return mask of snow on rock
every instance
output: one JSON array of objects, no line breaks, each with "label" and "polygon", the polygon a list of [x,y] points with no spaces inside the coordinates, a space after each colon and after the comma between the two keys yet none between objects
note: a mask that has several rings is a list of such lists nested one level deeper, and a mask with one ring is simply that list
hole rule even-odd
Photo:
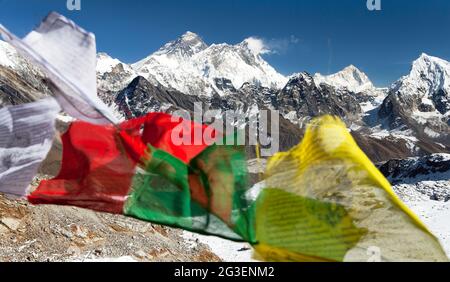
[{"label": "snow on rock", "polygon": [[128,65],[115,58],[110,57],[107,53],[99,53],[97,56],[97,65],[96,67],[98,88],[102,91],[119,91],[126,87],[136,76],[137,78],[137,73]]},{"label": "snow on rock", "polygon": [[314,80],[318,88],[322,84],[326,84],[332,86],[341,91],[349,91],[355,93],[355,97],[359,100],[362,111],[367,115],[368,113],[381,105],[387,94],[387,89],[375,87],[366,74],[353,65],[351,65],[336,73],[326,76],[319,73],[314,74]]},{"label": "snow on rock", "polygon": [[[30,79],[30,76],[37,76],[42,77],[42,74],[38,68],[31,64],[30,64],[28,60],[24,58],[17,52],[15,48],[8,43],[4,41],[0,40],[0,66],[6,67],[11,69],[27,77],[27,79]],[[35,85],[34,81],[32,84]]]},{"label": "snow on rock", "polygon": [[[434,235],[438,238],[447,254],[450,258],[450,201],[444,202],[446,201],[431,200],[429,196],[424,194],[416,189],[418,184],[418,183],[414,184],[398,184],[393,187],[396,192],[409,208],[418,216]],[[427,189],[429,189],[436,185],[436,182],[432,181],[419,182]],[[450,184],[450,180],[444,185],[448,188]]]},{"label": "snow on rock", "polygon": [[16,67],[17,63],[17,53],[13,47],[9,44],[5,42],[0,40],[0,65],[7,67],[13,68]]},{"label": "snow on rock", "polygon": [[104,53],[98,53],[97,58],[96,72],[99,74],[107,73],[112,71],[114,67],[123,62],[115,58],[110,57],[108,54]]},{"label": "snow on rock", "polygon": [[351,91],[357,93],[365,91],[374,89],[375,87],[365,73],[361,71],[353,65],[351,65],[332,75],[324,76],[318,73],[314,75],[314,79],[319,87],[322,82],[337,88],[346,88]]},{"label": "snow on rock", "polygon": [[436,104],[435,97],[441,90],[446,92],[442,99],[447,98],[447,102],[450,92],[450,63],[442,59],[428,55],[424,53],[414,61],[410,73],[403,77],[392,86],[392,90],[404,95],[418,95],[423,105],[426,106],[432,106]]},{"label": "snow on rock", "polygon": [[73,262],[118,262],[125,263],[138,262],[140,261],[135,258],[130,256],[122,256],[124,257],[112,258],[100,258],[94,257],[80,258],[72,260],[70,261]]},{"label": "snow on rock", "polygon": [[393,185],[393,189],[397,194],[421,219],[432,232],[441,242],[449,257],[450,255],[450,154],[434,154],[428,156],[398,160],[391,160],[380,166],[380,170],[389,180]]},{"label": "snow on rock", "polygon": [[191,247],[194,248],[200,243],[208,245],[212,252],[224,261],[227,262],[252,262],[256,261],[252,259],[252,250],[249,244],[245,243],[240,243],[231,241],[217,237],[211,236],[207,236],[194,233],[186,231],[184,231],[182,236]]},{"label": "snow on rock", "polygon": [[423,54],[413,62],[411,70],[409,74],[401,78],[391,86],[388,102],[385,109],[393,108],[400,109],[404,112],[417,123],[422,125],[427,124],[432,126],[434,130],[429,129],[424,133],[432,137],[437,137],[441,134],[435,131],[448,131],[448,124],[450,124],[450,62],[436,57],[431,56]]},{"label": "snow on rock", "polygon": [[405,202],[419,217],[425,224],[434,235],[438,238],[442,245],[448,257],[450,257],[450,202],[429,201],[425,200],[419,200],[411,201],[405,200]]},{"label": "snow on rock", "polygon": [[[436,181],[441,180],[450,181],[450,154],[445,154],[436,154],[420,157],[411,158],[400,160],[391,160],[380,166],[381,172],[394,184],[412,184],[424,181]],[[448,188],[450,196],[450,185]]]}]

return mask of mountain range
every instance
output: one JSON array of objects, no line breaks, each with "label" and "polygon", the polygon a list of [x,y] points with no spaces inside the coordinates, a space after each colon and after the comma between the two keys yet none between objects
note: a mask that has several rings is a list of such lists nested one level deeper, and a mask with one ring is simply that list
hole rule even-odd
[{"label": "mountain range", "polygon": [[[358,143],[374,162],[380,162],[439,153],[450,153],[450,63],[442,59],[424,54],[413,62],[409,73],[402,77],[388,88],[376,88],[366,74],[353,64],[332,75],[312,74],[301,72],[285,77],[270,66],[252,45],[252,37],[234,45],[224,43],[207,45],[196,33],[187,32],[135,64],[127,64],[104,53],[97,54],[97,76],[99,97],[112,108],[118,117],[124,119],[140,116],[150,111],[163,111],[170,112],[180,109],[193,111],[195,102],[201,102],[205,110],[212,109],[224,112],[231,109],[238,110],[248,119],[263,109],[279,110],[280,116],[280,150],[286,150],[298,143],[306,124],[311,118],[324,114],[337,115],[345,121]],[[0,103],[5,105],[29,102],[51,94],[41,73],[16,53],[14,49],[6,43],[0,41]],[[249,126],[245,123],[240,126]],[[253,151],[250,147],[249,154]]]}]

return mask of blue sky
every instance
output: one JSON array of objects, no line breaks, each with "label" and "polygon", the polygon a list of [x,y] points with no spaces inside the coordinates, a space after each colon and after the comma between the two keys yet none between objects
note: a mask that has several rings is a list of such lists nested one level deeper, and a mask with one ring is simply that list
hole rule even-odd
[{"label": "blue sky", "polygon": [[66,0],[0,0],[0,22],[14,32],[22,36],[38,23],[49,11],[57,11],[72,19],[86,29],[96,34],[98,49],[129,63],[134,62],[150,54],[167,42],[176,38],[187,30],[198,33],[207,43],[238,43],[250,36],[261,38],[272,52],[263,55],[267,61],[283,74],[304,71],[312,73],[319,72],[326,74],[335,72],[350,64],[354,64],[369,75],[377,86],[386,86],[408,72],[412,61],[424,52],[450,61],[450,0],[381,0],[382,11],[369,11],[366,7],[366,0],[239,0],[220,1],[216,0],[181,0],[177,1],[139,0],[81,0],[82,11],[67,11]]}]

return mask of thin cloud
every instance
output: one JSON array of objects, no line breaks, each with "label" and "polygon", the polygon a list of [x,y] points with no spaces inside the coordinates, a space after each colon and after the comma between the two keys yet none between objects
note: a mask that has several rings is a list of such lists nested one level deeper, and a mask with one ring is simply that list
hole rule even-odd
[{"label": "thin cloud", "polygon": [[245,40],[249,49],[255,54],[259,55],[264,54],[268,54],[272,52],[272,50],[271,49],[263,39],[256,37],[250,37]]},{"label": "thin cloud", "polygon": [[281,38],[267,39],[253,36],[246,39],[248,46],[254,53],[259,55],[270,54],[280,54],[284,53],[293,45],[300,43],[302,41],[294,35],[292,35],[287,38]]}]

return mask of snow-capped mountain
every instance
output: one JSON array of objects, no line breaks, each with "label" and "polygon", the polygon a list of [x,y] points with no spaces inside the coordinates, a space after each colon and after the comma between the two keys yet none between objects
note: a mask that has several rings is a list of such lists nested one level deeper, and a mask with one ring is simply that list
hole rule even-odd
[{"label": "snow-capped mountain", "polygon": [[[150,80],[154,79],[166,87],[173,88],[190,95],[205,96],[211,96],[217,93],[222,96],[240,88],[244,83],[249,82],[271,88],[282,88],[287,80],[284,76],[280,74],[265,61],[249,44],[249,38],[236,45],[222,44],[213,44],[209,46],[195,33],[187,32],[178,39],[167,44],[148,57],[132,65],[139,74]],[[225,90],[222,86],[224,80],[231,83]]]},{"label": "snow-capped mountain", "polygon": [[17,53],[17,51],[9,44],[1,40],[0,41],[0,105],[14,105],[22,103],[34,101],[47,95],[49,95],[50,92],[47,86],[42,82],[43,76],[42,72]]},{"label": "snow-capped mountain", "polygon": [[341,91],[349,91],[355,93],[355,97],[359,100],[362,110],[366,113],[376,108],[381,105],[387,94],[387,89],[375,87],[367,75],[356,67],[354,65],[350,65],[338,72],[337,73],[325,76],[319,73],[314,74],[314,80],[317,86],[324,84],[332,86]]},{"label": "snow-capped mountain", "polygon": [[323,83],[333,86],[337,88],[346,88],[350,91],[357,93],[369,90],[375,88],[374,86],[366,74],[361,71],[353,65],[350,65],[345,68],[337,73],[326,76],[319,73],[314,74],[314,79],[318,86]]},{"label": "snow-capped mountain", "polygon": [[[415,61],[410,74],[402,78],[390,89],[389,96],[385,99],[386,90],[375,87],[366,74],[352,65],[328,77],[318,74],[312,76],[304,71],[286,78],[275,71],[261,56],[249,38],[236,45],[222,44],[207,45],[199,36],[189,31],[176,40],[168,43],[155,53],[133,65],[129,65],[104,53],[99,53],[97,57],[97,71],[98,95],[121,119],[139,116],[149,111],[171,111],[178,109],[193,111],[193,102],[202,102],[206,108],[224,111],[238,109],[247,118],[265,108],[279,110],[286,128],[281,135],[289,141],[280,141],[286,149],[298,143],[301,130],[311,118],[324,114],[332,114],[341,117],[348,125],[358,142],[374,161],[383,161],[393,158],[398,158],[450,151],[449,138],[442,134],[449,125],[442,122],[434,127],[436,114],[423,115],[420,120],[412,123],[414,115],[408,113],[416,108],[418,112],[425,108],[413,97],[428,97],[441,119],[448,104],[448,61],[424,55]],[[4,66],[0,66],[0,102],[5,105],[27,102],[49,93],[40,75],[7,44],[2,43],[0,55]],[[430,132],[439,132],[439,138],[430,141],[427,137]],[[394,126],[397,122],[404,127]]]},{"label": "snow-capped mountain", "polygon": [[327,84],[321,84],[319,88],[314,79],[310,74],[303,72],[290,77],[288,82],[284,88],[277,94],[277,107],[284,115],[284,116],[292,121],[301,120],[307,121],[312,118],[326,113],[336,115],[347,120],[355,119],[361,115],[362,111],[354,93],[344,90],[336,88]]},{"label": "snow-capped mountain", "polygon": [[117,94],[114,102],[119,112],[126,118],[131,118],[143,116],[149,112],[170,112],[181,109],[187,110],[193,109],[196,102],[202,102],[197,96],[187,95],[175,90],[170,90],[162,86],[155,86],[143,77],[138,76],[124,89]]},{"label": "snow-capped mountain", "polygon": [[3,41],[0,40],[0,65],[4,66],[5,67],[16,68],[19,60],[17,53],[13,47],[7,43]]},{"label": "snow-capped mountain", "polygon": [[409,75],[403,77],[392,86],[392,92],[396,92],[398,96],[405,95],[415,96],[415,101],[412,101],[416,110],[429,113],[433,115],[440,115],[449,117],[450,113],[450,62],[444,60],[439,58],[430,56],[426,54],[422,54],[418,59],[414,61]]},{"label": "snow-capped mountain", "polygon": [[26,59],[19,55],[15,48],[8,43],[4,41],[0,40],[0,66],[6,67],[14,70],[21,73],[22,75],[29,76],[42,76],[42,74],[38,68],[37,68]]},{"label": "snow-capped mountain", "polygon": [[[100,94],[102,99],[106,101],[119,113],[126,111],[128,117],[139,115],[148,111],[168,111],[184,106],[169,102],[161,96],[176,93],[189,94],[176,88],[184,89],[192,95],[198,98],[211,109],[218,109],[224,111],[231,109],[240,109],[246,116],[250,116],[254,110],[267,108],[279,110],[283,117],[301,128],[313,117],[328,113],[336,115],[344,119],[373,160],[380,161],[393,157],[399,158],[435,152],[447,152],[446,148],[442,141],[436,142],[425,139],[415,128],[407,126],[408,131],[403,131],[386,129],[383,122],[380,123],[378,116],[384,110],[382,104],[387,94],[387,89],[378,88],[373,85],[368,76],[354,66],[350,66],[335,74],[328,76],[317,75],[312,76],[305,72],[290,76],[286,84],[280,89],[262,86],[258,81],[245,82],[240,88],[236,88],[232,80],[227,78],[215,78],[212,83],[197,73],[195,58],[200,56],[220,60],[221,56],[227,56],[229,49],[234,50],[236,46],[224,44],[207,46],[197,35],[188,32],[177,40],[169,43],[152,55],[132,66],[145,70],[156,62],[160,68],[156,75],[144,74],[137,84],[129,85],[127,94],[122,93],[118,100],[118,91]],[[105,82],[99,81],[99,85],[124,85],[116,74],[110,71],[114,65],[120,65],[120,62],[105,55],[99,57],[99,76],[113,79]],[[128,65],[126,73],[127,82],[140,73]],[[156,102],[150,99],[151,93],[163,93]],[[209,90],[212,95],[193,95],[193,93]],[[242,45],[249,45],[245,40],[238,49],[251,49],[251,45],[243,48]],[[148,83],[144,83],[143,78],[156,87],[149,90]],[[178,72],[181,68],[185,68],[183,72]],[[181,82],[179,86],[174,86],[177,82]],[[163,91],[155,91],[157,87]],[[213,95],[220,91],[221,95]],[[113,82],[118,78],[120,82]],[[146,90],[149,94],[143,94]],[[188,66],[191,70],[187,71]]]},{"label": "snow-capped mountain", "polygon": [[124,63],[117,59],[112,57],[105,53],[99,53],[97,56],[97,64],[96,68],[97,78],[97,87],[102,91],[119,91],[126,87],[137,75],[137,74],[129,65]]},{"label": "snow-capped mountain", "polygon": [[393,84],[389,91],[389,94],[380,111],[380,117],[387,118],[391,128],[399,128],[407,130],[412,128],[420,135],[433,139],[440,140],[446,145],[450,145],[450,63],[442,59],[430,56],[426,54],[422,54],[418,59],[413,62],[411,70],[409,74],[403,77]]},{"label": "snow-capped mountain", "polygon": [[155,80],[165,87],[175,89],[187,94],[198,95],[211,95],[214,91],[212,86],[197,69],[193,61],[191,62],[193,56],[199,52],[207,48],[207,46],[199,36],[191,32],[187,32],[178,39],[168,43],[152,54],[148,57],[132,65],[138,74],[150,81]]}]

